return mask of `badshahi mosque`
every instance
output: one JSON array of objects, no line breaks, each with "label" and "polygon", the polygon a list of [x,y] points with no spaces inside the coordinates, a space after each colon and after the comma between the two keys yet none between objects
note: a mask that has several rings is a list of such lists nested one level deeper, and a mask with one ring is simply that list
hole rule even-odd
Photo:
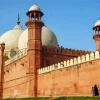
[{"label": "badshahi mosque", "polygon": [[48,28],[41,19],[44,14],[40,8],[35,3],[34,5],[30,7],[28,11],[26,11],[26,14],[29,19],[27,20],[25,24],[28,27],[25,31],[20,24],[20,19],[18,15],[18,18],[17,25],[12,29],[4,33],[0,38],[0,98],[15,98],[32,97],[36,97],[63,96],[91,96],[91,88],[95,83],[99,88],[100,86],[100,20],[98,20],[95,24],[93,28],[94,33],[93,38],[95,41],[96,47],[96,51],[92,52],[84,50],[78,50],[61,47],[60,47],[56,36],[53,32],[53,31]]}]

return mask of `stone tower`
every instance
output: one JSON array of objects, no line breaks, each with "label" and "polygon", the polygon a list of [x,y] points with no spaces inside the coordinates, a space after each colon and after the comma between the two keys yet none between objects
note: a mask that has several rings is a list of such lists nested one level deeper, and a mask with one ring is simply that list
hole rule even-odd
[{"label": "stone tower", "polygon": [[93,34],[93,39],[95,40],[96,46],[96,51],[100,51],[100,20],[99,20],[95,23],[95,27],[94,25],[93,29],[95,32],[94,36]]},{"label": "stone tower", "polygon": [[29,19],[26,23],[26,25],[28,28],[28,45],[27,43],[28,47],[27,53],[28,59],[28,65],[27,74],[29,78],[29,96],[33,96],[36,97],[37,95],[37,69],[41,67],[42,62],[41,55],[42,48],[41,35],[41,28],[42,28],[44,24],[41,20],[41,18],[43,15],[43,14],[39,7],[35,4],[31,7],[30,8],[28,12],[27,13],[27,17],[28,15]]},{"label": "stone tower", "polygon": [[4,74],[4,53],[5,45],[6,44],[2,43],[0,45],[0,98],[4,97],[3,96],[3,86]]}]

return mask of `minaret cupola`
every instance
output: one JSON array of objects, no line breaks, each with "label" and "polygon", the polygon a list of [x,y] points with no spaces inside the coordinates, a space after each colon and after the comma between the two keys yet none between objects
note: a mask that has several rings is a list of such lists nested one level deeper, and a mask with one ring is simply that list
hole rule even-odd
[{"label": "minaret cupola", "polygon": [[41,17],[44,15],[40,8],[35,4],[34,5],[30,7],[28,12],[26,13],[28,17],[29,15],[29,20],[41,20]]},{"label": "minaret cupola", "polygon": [[93,34],[93,39],[95,40],[96,46],[96,50],[99,51],[100,49],[100,18],[95,24],[93,28],[93,29],[95,32],[94,36]]}]

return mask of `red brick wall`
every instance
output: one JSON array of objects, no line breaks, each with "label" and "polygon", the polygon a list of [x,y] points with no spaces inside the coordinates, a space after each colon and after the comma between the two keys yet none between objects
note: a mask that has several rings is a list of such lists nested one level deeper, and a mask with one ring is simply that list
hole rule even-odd
[{"label": "red brick wall", "polygon": [[38,75],[38,96],[53,96],[70,95],[82,95],[80,96],[87,95],[91,95],[91,87],[95,85],[93,84],[97,84],[97,86],[100,86],[100,60],[96,60],[94,61],[85,63],[73,66],[70,67],[57,70],[43,74]]},{"label": "red brick wall", "polygon": [[27,80],[28,80],[26,76],[27,64],[27,57],[24,57],[15,62],[6,66],[5,69],[4,79],[3,96],[4,98],[13,97],[18,97],[16,96],[22,97],[26,97],[28,93],[28,84]]},{"label": "red brick wall", "polygon": [[[74,95],[82,95],[80,96],[87,95],[91,95],[91,87],[95,85],[93,84],[97,84],[97,86],[100,86],[100,59],[99,59],[97,60],[96,60],[80,64],[68,67],[66,67],[62,69],[57,69],[54,71],[38,75],[37,87],[38,91],[38,96],[58,96],[67,95],[65,96]],[[11,97],[27,97],[29,92],[29,84],[34,84],[33,75],[27,76],[26,71],[27,73],[27,57],[23,57],[23,58],[5,67],[4,82],[3,92],[3,96],[4,98]],[[32,82],[29,82],[30,81]]]},{"label": "red brick wall", "polygon": [[62,61],[71,59],[72,58],[76,57],[78,56],[71,55],[59,54],[60,53],[56,54],[58,53],[53,54],[52,52],[44,52],[43,56],[42,54],[43,67],[44,67],[57,63]]}]

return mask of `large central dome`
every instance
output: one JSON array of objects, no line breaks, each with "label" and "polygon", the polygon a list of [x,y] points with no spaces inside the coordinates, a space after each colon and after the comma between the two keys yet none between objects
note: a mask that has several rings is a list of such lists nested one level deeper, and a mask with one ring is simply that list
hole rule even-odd
[{"label": "large central dome", "polygon": [[[43,26],[41,32],[42,46],[44,45],[47,46],[58,47],[58,43],[57,39],[55,35],[50,29],[45,26]],[[20,36],[18,43],[18,46],[19,50],[26,48],[27,48],[28,36],[28,29],[26,29]]]}]

